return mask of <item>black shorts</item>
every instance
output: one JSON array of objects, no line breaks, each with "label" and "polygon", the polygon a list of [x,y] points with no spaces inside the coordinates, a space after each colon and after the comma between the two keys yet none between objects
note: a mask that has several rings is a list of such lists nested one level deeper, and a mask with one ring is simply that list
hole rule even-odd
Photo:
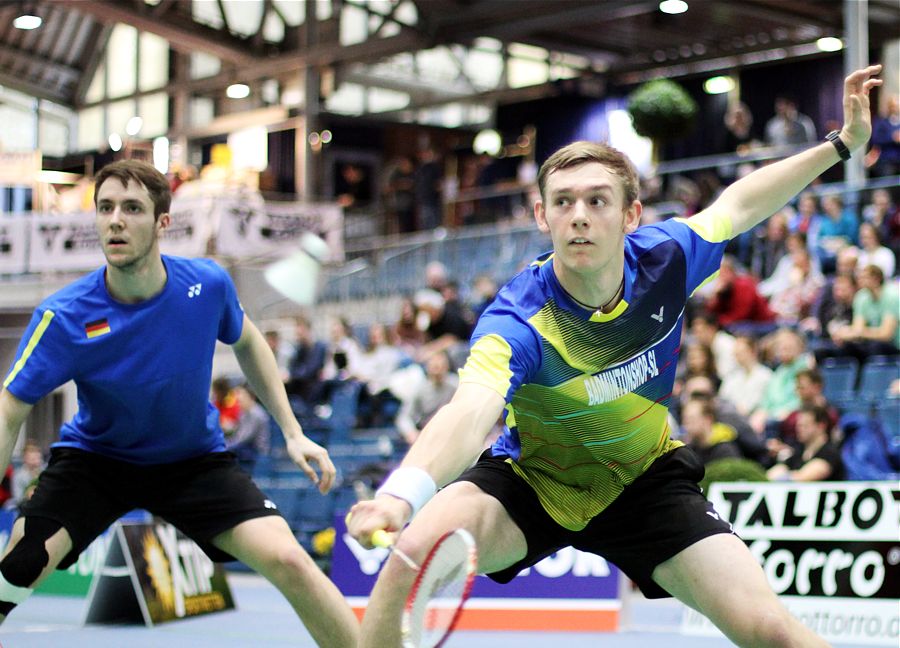
[{"label": "black shorts", "polygon": [[80,553],[113,522],[133,508],[144,509],[168,521],[197,543],[213,561],[224,562],[234,558],[210,544],[213,538],[247,520],[279,513],[237,463],[232,452],[213,453],[170,464],[139,465],[72,448],[53,448],[48,466],[41,474],[32,497],[22,507],[21,516],[49,518],[61,524],[71,536],[73,547],[57,568],[64,569],[74,563]]},{"label": "black shorts", "polygon": [[504,570],[487,575],[497,582],[508,583],[522,570],[567,546],[602,556],[618,567],[637,584],[647,598],[663,598],[671,595],[652,580],[655,567],[703,538],[720,533],[733,533],[730,523],[718,517],[698,485],[704,474],[703,464],[693,451],[681,446],[661,457],[608,507],[599,514],[581,531],[571,531],[561,526],[545,511],[533,489],[512,468],[505,457],[491,457],[487,450],[475,465],[460,476],[457,481],[467,481],[499,500],[527,539],[527,556]]}]

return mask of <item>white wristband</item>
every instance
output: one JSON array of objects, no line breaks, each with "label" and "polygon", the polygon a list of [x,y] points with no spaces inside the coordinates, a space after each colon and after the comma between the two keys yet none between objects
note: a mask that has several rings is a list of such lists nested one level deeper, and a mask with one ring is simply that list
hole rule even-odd
[{"label": "white wristband", "polygon": [[426,471],[415,467],[400,467],[392,472],[387,479],[376,492],[376,495],[388,494],[408,502],[412,508],[411,518],[415,516],[424,504],[436,494],[437,487],[434,481]]}]

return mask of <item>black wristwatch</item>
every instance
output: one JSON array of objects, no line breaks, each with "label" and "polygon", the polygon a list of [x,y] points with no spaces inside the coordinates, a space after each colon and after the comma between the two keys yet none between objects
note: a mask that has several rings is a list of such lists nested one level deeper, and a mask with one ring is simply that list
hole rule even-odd
[{"label": "black wristwatch", "polygon": [[840,137],[839,131],[833,130],[826,135],[825,139],[831,142],[836,149],[841,159],[845,161],[851,159],[851,152]]}]

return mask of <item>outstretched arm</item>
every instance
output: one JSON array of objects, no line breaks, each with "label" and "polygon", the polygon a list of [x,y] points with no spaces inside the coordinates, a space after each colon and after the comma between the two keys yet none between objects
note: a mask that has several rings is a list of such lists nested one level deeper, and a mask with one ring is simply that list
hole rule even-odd
[{"label": "outstretched arm", "polygon": [[[330,489],[334,481],[336,470],[325,449],[304,436],[302,429],[292,412],[280,375],[275,357],[262,334],[245,314],[241,336],[233,346],[236,357],[251,388],[282,430],[286,440],[288,452],[293,460],[319,488],[324,493]],[[317,463],[321,474],[321,478],[312,467],[310,461]]]},{"label": "outstretched arm", "polygon": [[[428,423],[405,457],[400,468],[391,477],[399,473],[413,476],[401,480],[392,491],[398,494],[380,494],[374,500],[359,502],[353,507],[348,530],[361,544],[368,545],[373,532],[380,529],[391,531],[400,530],[413,513],[412,500],[416,499],[418,489],[426,485],[420,479],[430,480],[431,495],[436,487],[444,486],[458,476],[475,461],[484,447],[485,440],[506,405],[503,397],[487,387],[473,383],[461,383],[450,403],[441,408]],[[402,491],[410,492],[409,500]]]},{"label": "outstretched arm", "polygon": [[[748,231],[778,210],[822,173],[841,159],[832,142],[824,142],[812,148],[757,170],[728,187],[709,208],[729,216],[732,224],[732,236]],[[845,78],[843,101],[844,123],[840,133],[840,138],[851,152],[858,150],[868,141],[872,131],[869,91],[883,82],[875,77],[881,70],[881,65],[873,65],[854,72]]]}]

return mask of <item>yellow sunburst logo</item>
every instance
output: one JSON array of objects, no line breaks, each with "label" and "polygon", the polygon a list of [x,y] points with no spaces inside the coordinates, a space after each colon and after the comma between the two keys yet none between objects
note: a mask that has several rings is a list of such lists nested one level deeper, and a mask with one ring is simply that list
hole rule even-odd
[{"label": "yellow sunburst logo", "polygon": [[146,571],[156,592],[159,601],[166,612],[174,613],[175,607],[175,597],[174,586],[171,574],[169,562],[161,545],[152,530],[147,530],[144,535],[144,544],[143,555],[147,565]]}]

